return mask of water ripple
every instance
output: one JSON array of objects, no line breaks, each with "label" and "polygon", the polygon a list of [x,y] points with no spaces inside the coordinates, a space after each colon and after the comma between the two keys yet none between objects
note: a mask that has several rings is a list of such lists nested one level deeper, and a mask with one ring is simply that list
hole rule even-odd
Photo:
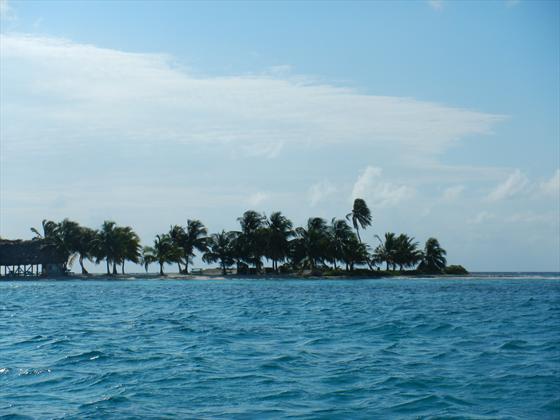
[{"label": "water ripple", "polygon": [[0,418],[409,418],[555,418],[560,410],[560,281],[542,276],[532,279],[526,276],[518,279],[483,280],[405,279],[345,281],[331,280],[227,280],[206,282],[170,281],[106,281],[0,282]]}]

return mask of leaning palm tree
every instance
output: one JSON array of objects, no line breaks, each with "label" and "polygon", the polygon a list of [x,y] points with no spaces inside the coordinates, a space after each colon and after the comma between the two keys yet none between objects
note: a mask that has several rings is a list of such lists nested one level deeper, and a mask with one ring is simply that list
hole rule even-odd
[{"label": "leaning palm tree", "polygon": [[352,211],[346,215],[347,220],[351,220],[359,241],[361,242],[361,238],[359,232],[359,227],[365,229],[372,224],[372,218],[370,210],[364,200],[360,198],[355,198]]},{"label": "leaning palm tree", "polygon": [[222,232],[211,235],[208,241],[208,247],[202,258],[204,262],[209,263],[219,262],[223,275],[227,275],[227,268],[234,263],[233,252],[233,242],[236,236],[236,232],[225,232],[223,229]]},{"label": "leaning palm tree", "polygon": [[417,270],[433,273],[438,273],[442,272],[445,268],[447,262],[445,256],[446,252],[440,245],[436,238],[429,238],[426,242],[424,250],[422,254],[422,260]]},{"label": "leaning palm tree", "polygon": [[89,259],[91,260],[94,256],[94,243],[96,236],[95,230],[85,227],[80,227],[79,240],[77,241],[76,252],[78,255],[78,260],[81,268],[82,274],[89,274],[84,265],[84,259]]}]

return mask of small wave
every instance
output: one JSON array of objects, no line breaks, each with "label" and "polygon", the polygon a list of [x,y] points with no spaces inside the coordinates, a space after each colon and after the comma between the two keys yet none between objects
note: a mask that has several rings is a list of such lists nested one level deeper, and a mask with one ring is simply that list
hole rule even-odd
[{"label": "small wave", "polygon": [[113,405],[126,403],[130,401],[127,397],[120,395],[116,395],[112,396],[107,396],[98,400],[82,404],[79,408],[82,409],[86,409],[94,407],[100,405]]},{"label": "small wave", "polygon": [[10,373],[11,369],[6,367],[7,368],[0,368],[0,375],[6,375]]},{"label": "small wave", "polygon": [[503,350],[519,350],[524,349],[527,344],[527,342],[523,340],[511,340],[501,345],[499,348]]},{"label": "small wave", "polygon": [[431,332],[437,333],[442,332],[448,331],[455,328],[452,325],[448,323],[443,323],[431,329]]},{"label": "small wave", "polygon": [[469,401],[456,397],[449,395],[447,395],[443,397],[444,400],[452,403],[457,405],[466,406],[474,406],[475,404]]},{"label": "small wave", "polygon": [[435,404],[442,405],[448,408],[449,404],[435,395],[432,394],[427,396],[418,398],[399,404],[389,407],[393,410],[403,412],[412,412],[421,411],[429,408],[433,411]]},{"label": "small wave", "polygon": [[49,373],[51,372],[51,369],[20,369],[18,375],[21,376],[30,376],[28,375],[36,376]]},{"label": "small wave", "polygon": [[59,360],[58,363],[67,364],[74,364],[87,361],[91,361],[109,358],[106,354],[100,351],[89,351],[74,355],[64,357],[64,358]]}]

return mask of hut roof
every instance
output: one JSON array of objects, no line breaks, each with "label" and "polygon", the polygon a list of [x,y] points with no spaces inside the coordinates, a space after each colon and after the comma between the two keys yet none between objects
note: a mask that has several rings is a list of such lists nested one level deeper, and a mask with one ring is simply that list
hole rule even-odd
[{"label": "hut roof", "polygon": [[53,246],[43,240],[37,239],[32,240],[0,240],[0,265],[8,266],[11,265],[44,264],[61,264],[67,261],[67,257]]}]

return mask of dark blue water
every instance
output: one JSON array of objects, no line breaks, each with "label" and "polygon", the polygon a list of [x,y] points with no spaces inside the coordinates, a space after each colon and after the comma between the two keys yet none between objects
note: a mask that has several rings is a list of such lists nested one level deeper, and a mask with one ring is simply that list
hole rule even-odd
[{"label": "dark blue water", "polygon": [[21,415],[36,418],[286,418],[408,418],[412,417],[513,418],[560,418],[560,279],[540,278],[477,280],[409,279],[363,280],[62,281],[0,282],[0,415]]}]

